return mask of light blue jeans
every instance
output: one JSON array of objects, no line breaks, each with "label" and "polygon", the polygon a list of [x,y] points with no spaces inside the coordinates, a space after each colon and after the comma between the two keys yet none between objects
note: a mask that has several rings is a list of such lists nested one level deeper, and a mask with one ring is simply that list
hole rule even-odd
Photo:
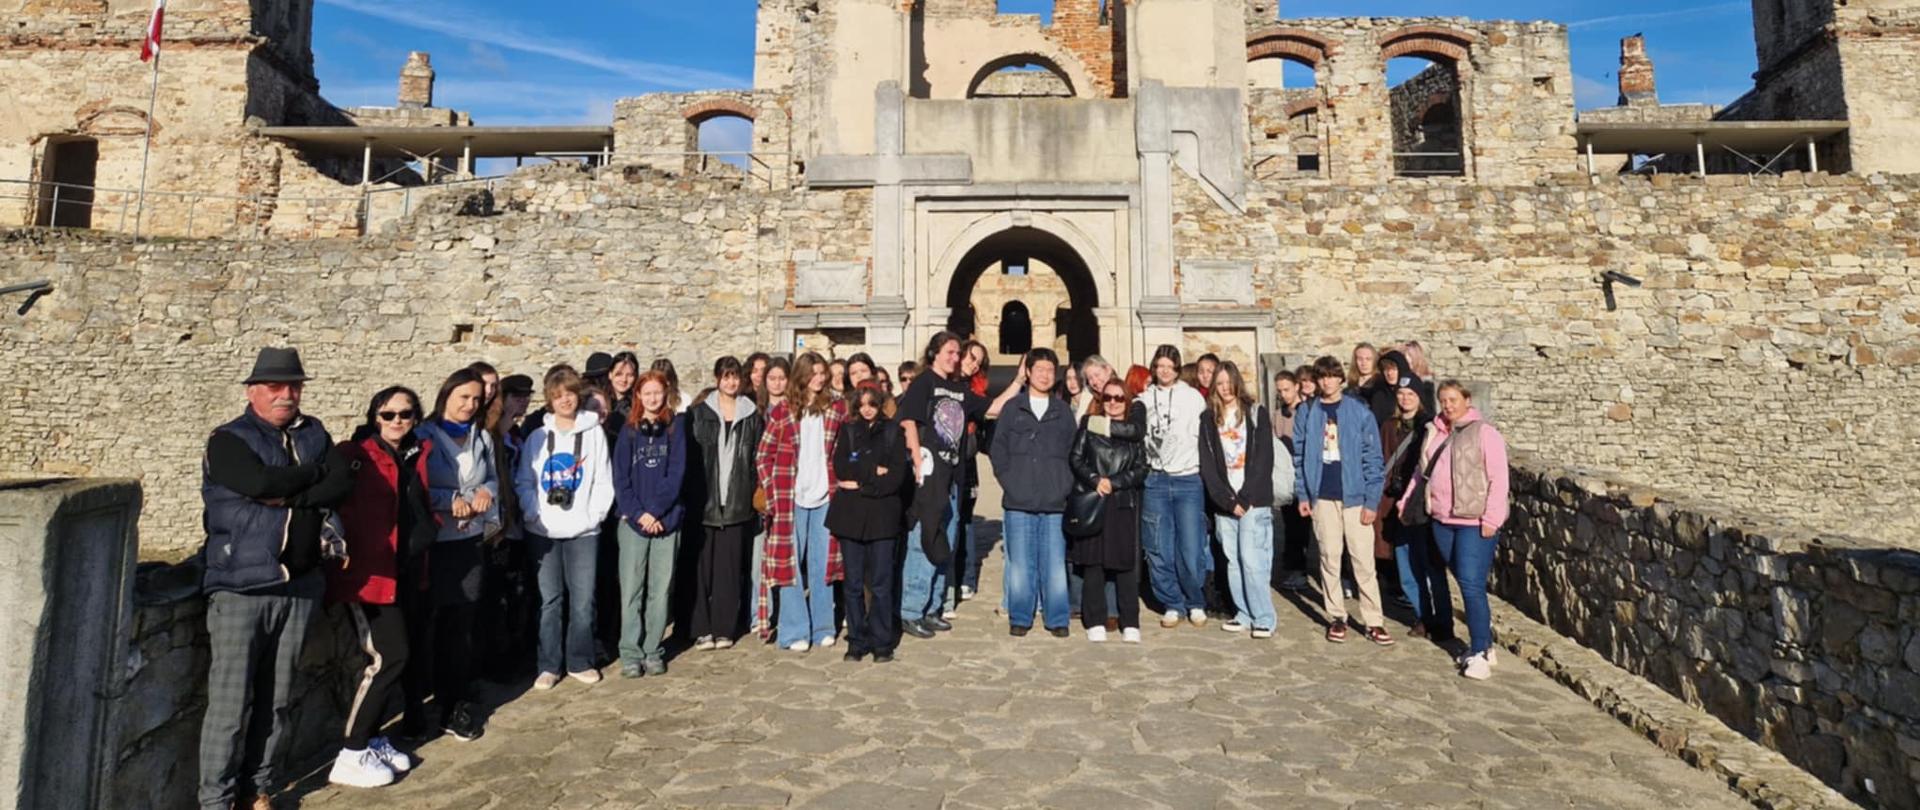
[{"label": "light blue jeans", "polygon": [[[922,547],[921,521],[915,520],[908,534],[902,574],[902,594],[900,614],[904,621],[917,621],[930,615],[938,618],[941,609],[947,584],[949,566],[936,566],[929,561]],[[945,509],[941,519],[945,526],[946,544],[951,554],[958,526],[958,485],[950,489]]]},{"label": "light blue jeans", "polygon": [[1453,636],[1453,619],[1450,588],[1445,567],[1432,562],[1432,533],[1423,527],[1405,527],[1394,523],[1393,530],[1397,534],[1394,554],[1403,592],[1414,607],[1416,618],[1432,638],[1446,638]]},{"label": "light blue jeans", "polygon": [[1018,627],[1033,627],[1037,607],[1044,613],[1045,626],[1049,629],[1066,628],[1069,622],[1069,601],[1065,561],[1065,538],[1062,532],[1062,513],[1037,513],[1008,510],[1004,515],[1005,557],[1004,588],[1010,625]]},{"label": "light blue jeans", "polygon": [[1235,621],[1253,628],[1271,630],[1277,626],[1270,585],[1273,550],[1273,516],[1271,508],[1249,508],[1243,517],[1236,518],[1229,514],[1215,514],[1214,525],[1227,562],[1227,575],[1230,593],[1236,610]]},{"label": "light blue jeans", "polygon": [[779,587],[776,594],[779,613],[777,627],[777,644],[784,648],[801,641],[817,644],[836,635],[833,593],[825,578],[830,551],[830,536],[825,526],[827,506],[812,509],[795,507],[793,519],[796,584]]},{"label": "light blue jeans", "polygon": [[1191,609],[1205,609],[1205,585],[1212,561],[1207,532],[1203,484],[1198,474],[1175,476],[1153,471],[1147,478],[1141,532],[1152,593],[1163,609],[1185,614]]}]

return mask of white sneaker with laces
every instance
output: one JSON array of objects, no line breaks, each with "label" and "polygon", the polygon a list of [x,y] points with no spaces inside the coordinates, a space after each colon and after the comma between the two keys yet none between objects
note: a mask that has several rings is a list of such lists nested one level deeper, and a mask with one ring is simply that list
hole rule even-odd
[{"label": "white sneaker with laces", "polygon": [[802,653],[807,652],[810,648],[810,644],[803,640],[794,642],[787,647],[790,651]]},{"label": "white sneaker with laces", "polygon": [[1477,680],[1486,680],[1491,677],[1492,671],[1488,656],[1484,654],[1476,654],[1468,657],[1461,673],[1465,677]]},{"label": "white sneaker with laces", "polygon": [[1095,643],[1105,642],[1107,639],[1107,633],[1104,626],[1095,626],[1085,630],[1088,641]]},{"label": "white sneaker with laces", "polygon": [[568,677],[588,685],[596,684],[602,680],[602,674],[597,670],[591,669],[581,671],[568,673]]},{"label": "white sneaker with laces", "polygon": [[1162,615],[1161,622],[1162,627],[1169,628],[1177,626],[1181,620],[1181,616],[1179,612],[1174,610],[1168,610]]},{"label": "white sneaker with laces", "polygon": [[380,787],[392,784],[396,774],[381,758],[378,753],[369,748],[361,750],[341,749],[328,777],[330,783],[353,787],[366,788]]},{"label": "white sneaker with laces", "polygon": [[375,752],[390,769],[397,773],[403,773],[409,771],[413,764],[410,756],[394,747],[387,737],[380,736],[369,739],[368,749]]},{"label": "white sneaker with laces", "polygon": [[1273,630],[1265,628],[1254,628],[1251,633],[1252,639],[1270,639],[1273,635]]},{"label": "white sneaker with laces", "polygon": [[731,649],[735,644],[735,639],[722,637],[715,639],[712,643],[712,649],[719,650]]},{"label": "white sneaker with laces", "polygon": [[1140,629],[1133,627],[1129,627],[1122,630],[1122,640],[1127,643],[1137,644],[1141,642],[1141,638]]},{"label": "white sneaker with laces", "polygon": [[816,646],[823,648],[828,648],[834,646],[836,642],[836,637],[830,636],[820,640]]},{"label": "white sneaker with laces", "polygon": [[1198,608],[1189,609],[1188,616],[1189,621],[1196,626],[1204,626],[1207,621],[1207,615],[1204,609]]},{"label": "white sneaker with laces", "polygon": [[709,636],[702,636],[696,640],[693,649],[701,651],[707,651],[716,649],[716,643],[713,637]]},{"label": "white sneaker with laces", "polygon": [[972,587],[961,585],[959,593],[961,601],[971,600],[975,595],[975,591]]},{"label": "white sneaker with laces", "polygon": [[561,677],[558,673],[544,672],[539,675],[534,683],[534,689],[538,691],[546,691],[554,688],[561,682]]},{"label": "white sneaker with laces", "polygon": [[1219,625],[1221,630],[1230,633],[1237,633],[1246,631],[1249,628],[1236,620],[1230,620]]}]

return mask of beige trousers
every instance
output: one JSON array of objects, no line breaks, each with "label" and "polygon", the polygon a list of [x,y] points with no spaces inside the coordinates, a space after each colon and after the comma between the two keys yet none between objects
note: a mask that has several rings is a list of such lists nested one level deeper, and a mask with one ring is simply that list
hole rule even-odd
[{"label": "beige trousers", "polygon": [[1344,622],[1348,618],[1341,579],[1342,552],[1350,559],[1360,598],[1360,618],[1367,627],[1385,626],[1375,567],[1373,529],[1362,523],[1362,506],[1343,507],[1340,501],[1316,500],[1312,505],[1311,519],[1319,555],[1323,607],[1329,622]]}]

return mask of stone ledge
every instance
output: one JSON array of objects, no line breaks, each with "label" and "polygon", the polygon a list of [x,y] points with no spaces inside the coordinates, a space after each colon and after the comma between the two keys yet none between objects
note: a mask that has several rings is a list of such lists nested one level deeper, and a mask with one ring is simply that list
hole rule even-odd
[{"label": "stone ledge", "polygon": [[1642,679],[1608,662],[1600,655],[1534,621],[1504,601],[1492,599],[1492,625],[1498,644],[1688,764],[1725,780],[1734,791],[1761,809],[1780,810],[1811,808],[1856,808],[1854,803],[1774,751],[1744,737],[1705,712],[1692,707]]}]

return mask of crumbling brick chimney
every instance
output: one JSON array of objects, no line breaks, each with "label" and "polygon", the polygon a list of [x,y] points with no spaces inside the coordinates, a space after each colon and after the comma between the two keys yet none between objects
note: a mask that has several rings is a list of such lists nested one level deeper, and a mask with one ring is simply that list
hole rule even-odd
[{"label": "crumbling brick chimney", "polygon": [[415,51],[410,53],[407,62],[401,71],[400,77],[398,101],[399,106],[405,108],[423,108],[432,106],[435,75],[430,63],[430,53]]},{"label": "crumbling brick chimney", "polygon": [[1618,72],[1619,106],[1658,106],[1654,66],[1646,54],[1644,37],[1641,33],[1624,38],[1621,43],[1620,67]]}]

